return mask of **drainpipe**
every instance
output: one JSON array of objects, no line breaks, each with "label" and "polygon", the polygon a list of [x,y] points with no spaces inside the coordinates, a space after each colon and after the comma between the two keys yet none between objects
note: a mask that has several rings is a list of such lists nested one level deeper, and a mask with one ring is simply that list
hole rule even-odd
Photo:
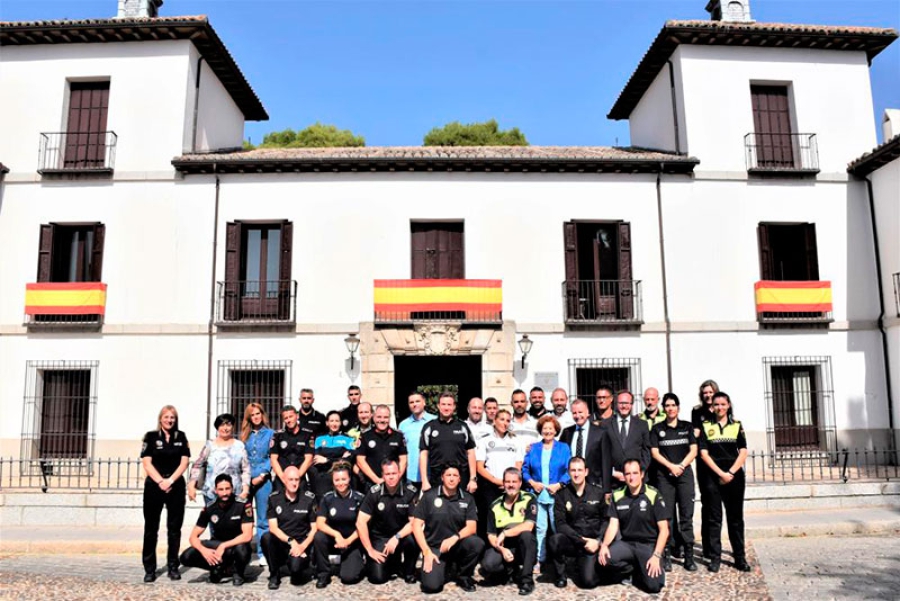
[{"label": "drainpipe", "polygon": [[667,60],[670,83],[671,104],[672,106],[675,141],[675,149],[676,153],[681,154],[680,143],[680,132],[676,99],[676,92],[674,74],[674,68],[671,60]]},{"label": "drainpipe", "polygon": [[215,194],[212,250],[210,307],[207,333],[208,341],[207,376],[206,432],[208,436],[211,431],[212,422],[213,378],[213,362],[214,330],[216,299],[216,275],[217,253],[218,224],[220,201],[220,180],[217,170],[217,163],[214,163],[215,185]]},{"label": "drainpipe", "polygon": [[872,226],[873,239],[876,268],[876,278],[878,289],[878,295],[880,311],[878,321],[882,342],[884,367],[886,382],[888,418],[888,426],[890,430],[889,445],[889,450],[894,451],[895,445],[894,403],[893,402],[891,368],[889,353],[888,335],[885,326],[885,316],[886,312],[884,300],[884,295],[877,225],[874,201],[874,195],[870,178],[866,175],[865,179]]},{"label": "drainpipe", "polygon": [[668,391],[673,391],[672,370],[671,325],[668,303],[666,258],[665,254],[663,214],[661,188],[661,176],[664,164],[660,162],[656,180],[656,189],[658,216],[659,240],[659,247],[661,266],[661,274],[665,331],[667,381]]},{"label": "drainpipe", "polygon": [[203,56],[199,56],[197,63],[195,85],[195,94],[193,112],[192,139],[191,146],[191,152],[197,152],[197,140],[198,118],[199,111],[200,83],[201,77]]}]

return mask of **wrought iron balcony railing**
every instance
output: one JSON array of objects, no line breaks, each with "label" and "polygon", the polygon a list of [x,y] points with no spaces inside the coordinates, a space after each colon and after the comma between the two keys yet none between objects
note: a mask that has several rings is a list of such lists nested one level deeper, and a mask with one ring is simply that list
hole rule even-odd
[{"label": "wrought iron balcony railing", "polygon": [[449,321],[467,323],[495,324],[502,322],[502,280],[411,279],[407,280],[374,280],[374,322],[380,324],[407,323],[421,321]]},{"label": "wrought iron balcony railing", "polygon": [[216,322],[218,326],[269,325],[284,325],[296,323],[296,304],[297,284],[296,280],[245,280],[243,281],[223,281],[217,283]]},{"label": "wrought iron balcony railing", "polygon": [[117,135],[112,131],[93,132],[46,132],[40,134],[39,160],[38,173],[45,174],[78,172],[111,173],[114,167],[117,139]]},{"label": "wrought iron balcony railing", "polygon": [[813,174],[819,172],[817,140],[816,134],[772,133],[750,133],[745,135],[745,154],[747,170],[751,173],[771,173],[775,172],[790,173],[806,173]]},{"label": "wrought iron balcony railing", "polygon": [[643,324],[641,289],[641,280],[568,280],[562,283],[566,324]]}]

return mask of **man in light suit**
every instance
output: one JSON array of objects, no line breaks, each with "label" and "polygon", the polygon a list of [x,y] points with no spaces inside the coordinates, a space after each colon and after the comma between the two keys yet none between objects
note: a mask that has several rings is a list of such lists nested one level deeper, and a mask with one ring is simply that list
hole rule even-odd
[{"label": "man in light suit", "polygon": [[572,456],[584,457],[588,473],[587,482],[601,487],[604,493],[611,493],[611,482],[612,470],[610,440],[609,433],[601,426],[600,422],[590,421],[590,410],[588,402],[580,398],[572,402],[571,411],[575,424],[564,429],[560,437],[560,441],[568,444],[572,451]]},{"label": "man in light suit", "polygon": [[624,461],[629,458],[639,459],[641,466],[642,473],[646,474],[651,462],[649,431],[645,422],[631,414],[633,405],[633,394],[628,391],[622,391],[617,394],[615,417],[605,422],[604,426],[610,439],[612,470],[612,488],[619,488],[625,485],[624,473]]}]

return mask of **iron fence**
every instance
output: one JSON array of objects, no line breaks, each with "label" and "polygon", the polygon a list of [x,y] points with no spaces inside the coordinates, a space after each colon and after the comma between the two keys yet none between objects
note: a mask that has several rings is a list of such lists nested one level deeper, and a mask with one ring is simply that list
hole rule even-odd
[{"label": "iron fence", "polygon": [[142,490],[145,477],[140,459],[128,458],[72,459],[59,459],[51,458],[29,459],[0,458],[0,490],[25,489],[40,489],[44,492],[51,490]]},{"label": "iron fence", "polygon": [[642,324],[641,280],[566,280],[562,285],[565,302],[565,322],[571,324]]},{"label": "iron fence", "polygon": [[95,131],[91,132],[45,132],[40,134],[38,173],[67,172],[111,172],[114,166],[117,142],[117,135],[112,131]]},{"label": "iron fence", "polygon": [[217,296],[216,321],[218,326],[263,325],[289,325],[296,322],[297,280],[243,280],[241,281],[223,281],[217,283]]},{"label": "iron fence", "polygon": [[798,172],[817,173],[819,169],[817,142],[816,134],[792,133],[750,133],[745,135],[745,154],[747,170],[751,172]]},{"label": "iron fence", "polygon": [[785,453],[753,451],[749,453],[744,469],[749,483],[780,483],[787,484],[799,482],[868,481],[888,481],[900,479],[900,463],[897,450],[871,449],[849,449],[845,448],[838,451],[801,451]]}]

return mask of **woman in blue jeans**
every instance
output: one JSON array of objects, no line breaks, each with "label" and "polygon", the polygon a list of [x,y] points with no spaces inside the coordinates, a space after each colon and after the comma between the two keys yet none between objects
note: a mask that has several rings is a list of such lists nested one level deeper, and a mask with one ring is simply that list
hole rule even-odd
[{"label": "woman in blue jeans", "polygon": [[[243,419],[240,437],[246,448],[250,464],[251,480],[250,496],[255,504],[256,518],[256,531],[257,541],[261,541],[264,534],[268,532],[267,507],[267,500],[272,491],[271,470],[269,455],[269,450],[274,431],[269,425],[267,414],[261,404],[253,402],[247,405]],[[261,544],[257,544],[259,565],[266,565],[266,561]]]},{"label": "woman in blue jeans", "polygon": [[[568,462],[571,457],[571,450],[568,444],[555,440],[561,430],[560,422],[553,415],[545,415],[537,421],[537,430],[543,441],[531,445],[526,454],[522,467],[523,477],[537,496],[538,512],[536,526],[536,533],[539,562],[544,563],[546,553],[544,544],[548,527],[554,523],[553,516],[554,495],[569,482]],[[540,565],[535,568],[536,572],[540,570]]]}]

